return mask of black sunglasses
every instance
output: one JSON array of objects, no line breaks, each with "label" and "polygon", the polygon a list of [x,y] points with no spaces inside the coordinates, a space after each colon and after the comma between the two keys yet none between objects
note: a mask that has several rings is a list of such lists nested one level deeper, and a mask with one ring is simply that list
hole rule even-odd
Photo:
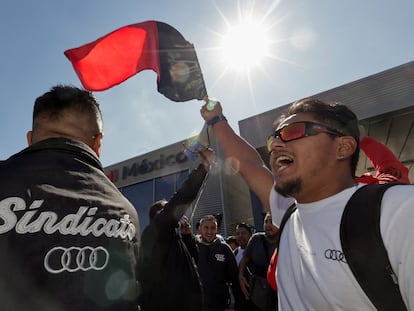
[{"label": "black sunglasses", "polygon": [[340,137],[341,136],[345,136],[344,134],[336,130],[325,125],[309,121],[301,121],[299,122],[291,123],[279,129],[275,130],[273,134],[269,135],[267,139],[267,146],[269,153],[271,150],[271,146],[273,139],[278,137],[282,142],[287,142],[310,136],[316,135],[320,133],[325,133]]}]

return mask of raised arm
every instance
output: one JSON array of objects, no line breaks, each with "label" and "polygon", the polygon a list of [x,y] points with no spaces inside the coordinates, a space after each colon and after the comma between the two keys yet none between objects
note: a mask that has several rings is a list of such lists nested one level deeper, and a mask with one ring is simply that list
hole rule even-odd
[{"label": "raised arm", "polygon": [[376,172],[375,176],[368,173],[358,178],[356,181],[370,183],[379,183],[381,184],[395,181],[405,183],[411,183],[408,177],[409,169],[403,165],[389,148],[380,142],[370,137],[364,135],[365,131],[361,126],[360,128],[361,136],[360,147],[371,162]]},{"label": "raised arm", "polygon": [[207,149],[200,153],[201,162],[197,168],[193,170],[177,192],[173,195],[165,206],[161,213],[165,213],[162,221],[166,221],[170,222],[175,226],[185,213],[190,206],[192,202],[196,199],[198,194],[206,179],[210,163],[211,163],[214,156],[214,153],[212,149]]},{"label": "raised arm", "polygon": [[200,110],[202,117],[209,123],[213,123],[209,126],[213,128],[216,136],[226,160],[235,170],[239,172],[249,187],[258,197],[267,210],[269,210],[269,196],[273,183],[273,176],[271,172],[266,166],[256,149],[241,137],[235,133],[233,129],[229,125],[226,120],[222,118],[223,114],[221,106],[219,102],[212,111],[206,109],[205,104]]}]

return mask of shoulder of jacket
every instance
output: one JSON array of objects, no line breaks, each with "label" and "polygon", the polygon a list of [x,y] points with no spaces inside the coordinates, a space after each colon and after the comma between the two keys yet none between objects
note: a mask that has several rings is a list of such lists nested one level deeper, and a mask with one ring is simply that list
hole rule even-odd
[{"label": "shoulder of jacket", "polygon": [[265,237],[265,232],[257,232],[253,234],[251,238],[252,240],[255,239],[255,240],[257,239],[261,239]]}]

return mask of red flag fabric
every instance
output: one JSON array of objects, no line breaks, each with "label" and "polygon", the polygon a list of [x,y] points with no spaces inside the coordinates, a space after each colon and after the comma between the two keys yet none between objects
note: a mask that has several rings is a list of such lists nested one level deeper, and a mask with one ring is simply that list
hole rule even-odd
[{"label": "red flag fabric", "polygon": [[67,50],[63,53],[71,62],[76,73],[85,89],[92,91],[102,91],[119,84],[143,70],[151,69],[157,73],[157,79],[158,91],[170,99],[176,101],[185,101],[193,99],[203,99],[207,94],[194,46],[186,40],[176,29],[169,25],[158,21],[147,21],[122,27],[92,42],[76,48]]}]

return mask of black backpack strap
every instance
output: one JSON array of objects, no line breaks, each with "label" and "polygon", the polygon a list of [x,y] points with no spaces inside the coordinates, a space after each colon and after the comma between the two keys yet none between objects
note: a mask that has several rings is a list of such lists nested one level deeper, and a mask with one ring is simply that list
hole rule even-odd
[{"label": "black backpack strap", "polygon": [[397,184],[396,182],[382,185],[366,185],[355,192],[348,202],[343,213],[340,228],[340,237],[343,251],[347,262],[356,279],[364,291],[375,307],[379,310],[408,310],[402,299],[398,284],[387,254],[381,235],[380,229],[381,201],[384,193],[388,188]]},{"label": "black backpack strap", "polygon": [[277,240],[275,251],[277,251],[279,247],[280,238],[282,234],[283,228],[284,228],[286,223],[290,217],[292,213],[296,211],[297,208],[295,203],[293,203],[286,211],[282,218],[281,223],[279,227],[279,236]]},{"label": "black backpack strap", "polygon": [[267,262],[268,261],[270,261],[270,257],[269,250],[265,235],[263,234],[262,234],[259,236],[262,243],[263,248],[266,255]]}]

